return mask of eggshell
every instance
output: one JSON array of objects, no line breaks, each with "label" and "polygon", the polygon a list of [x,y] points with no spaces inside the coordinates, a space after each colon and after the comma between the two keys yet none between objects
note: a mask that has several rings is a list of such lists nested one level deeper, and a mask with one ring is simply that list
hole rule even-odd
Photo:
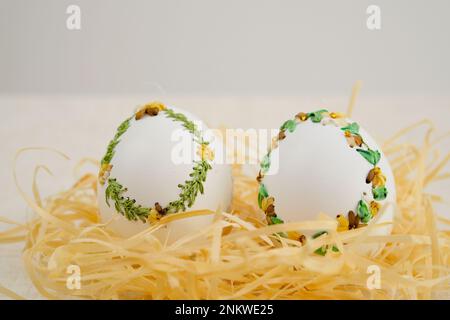
[{"label": "eggshell", "polygon": [[[128,130],[122,135],[120,142],[116,147],[114,156],[111,162],[113,166],[110,174],[110,178],[115,178],[129,190],[125,194],[134,199],[144,207],[153,207],[157,201],[164,207],[170,202],[178,199],[180,191],[178,185],[188,179],[194,165],[194,161],[199,159],[197,153],[198,143],[191,143],[181,147],[181,141],[192,141],[193,136],[183,128],[181,123],[168,118],[162,111],[157,117],[146,116],[138,121],[132,119]],[[212,163],[212,169],[208,171],[206,180],[204,184],[204,194],[198,194],[194,204],[189,210],[209,209],[214,210],[221,209],[226,210],[231,202],[232,192],[232,184],[231,169],[229,165]],[[123,236],[131,236],[148,228],[150,224],[139,221],[130,221],[115,211],[114,205],[108,206],[105,200],[105,191],[108,183],[103,186],[99,185],[98,201],[102,221],[108,223],[108,227]],[[155,234],[162,240],[171,242],[187,234],[201,229],[212,222],[214,215],[209,215],[183,219],[169,223]],[[199,118],[181,109],[170,107],[176,112],[182,113],[190,120],[194,122],[204,131],[208,129]],[[211,142],[209,146],[213,151],[218,151],[222,146],[221,140],[211,135],[206,139]],[[189,154],[189,161],[180,163],[178,158],[182,153]]]},{"label": "eggshell", "polygon": [[[366,177],[373,166],[354,149],[350,147],[340,128],[331,124],[326,125],[306,121],[298,124],[294,132],[286,132],[287,137],[279,143],[279,147],[273,150],[271,156],[271,169],[264,178],[264,183],[270,196],[275,197],[275,210],[278,216],[286,222],[316,219],[319,213],[324,213],[332,217],[341,214],[347,215],[349,210],[356,212],[357,204],[364,194],[372,195],[371,184],[366,183]],[[396,197],[395,183],[392,171],[387,159],[375,141],[362,127],[359,133],[370,148],[381,152],[381,158],[378,164],[386,178],[387,198],[380,202],[382,206],[378,223],[392,221],[395,209]],[[371,235],[386,235],[391,232],[392,224],[372,231]]]}]

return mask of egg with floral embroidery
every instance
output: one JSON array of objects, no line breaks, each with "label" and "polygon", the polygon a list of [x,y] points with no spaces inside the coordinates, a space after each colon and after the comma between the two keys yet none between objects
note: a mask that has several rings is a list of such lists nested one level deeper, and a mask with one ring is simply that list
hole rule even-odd
[{"label": "egg with floral embroidery", "polygon": [[[107,148],[106,153],[102,160],[99,175],[98,200],[101,219],[109,229],[123,236],[130,236],[148,229],[152,225],[164,217],[191,210],[227,210],[231,202],[232,190],[231,168],[221,161],[223,150],[222,142],[199,118],[181,109],[168,107],[161,103],[153,102],[141,107],[121,124]],[[213,214],[185,218],[170,222],[152,234],[163,240],[171,242],[183,236],[200,230],[212,222]]]},{"label": "egg with floral embroidery", "polygon": [[294,118],[283,123],[268,152],[261,161],[261,167],[258,177],[258,204],[266,216],[268,224],[273,224],[316,219],[320,213],[336,218],[337,230],[341,232],[364,227],[373,222],[377,224],[370,235],[385,235],[390,233],[396,204],[396,194],[394,178],[388,161],[375,141],[359,124],[340,114],[327,111],[323,109],[315,112],[297,114]]}]

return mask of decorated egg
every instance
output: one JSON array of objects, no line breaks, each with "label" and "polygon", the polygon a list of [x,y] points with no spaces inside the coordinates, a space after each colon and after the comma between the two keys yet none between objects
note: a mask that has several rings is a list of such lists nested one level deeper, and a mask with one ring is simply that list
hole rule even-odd
[{"label": "decorated egg", "polygon": [[[161,103],[153,102],[139,108],[137,112],[123,121],[107,148],[106,153],[102,160],[99,175],[98,197],[99,209],[102,221],[112,230],[123,236],[130,236],[146,229],[153,223],[168,215],[187,211],[208,209],[214,211],[218,209],[226,210],[231,202],[232,190],[231,168],[227,165],[215,161],[215,155],[222,151],[222,144],[199,118],[183,110],[166,106]],[[200,230],[213,221],[213,215],[202,215],[171,221],[155,234],[163,240],[175,240],[184,235]]]},{"label": "decorated egg", "polygon": [[[297,114],[294,118],[286,121],[280,128],[278,136],[274,137],[268,152],[262,159],[260,171],[257,178],[259,182],[258,205],[264,211],[268,224],[273,224],[316,219],[320,212],[337,219],[339,231],[365,227],[373,221],[379,223],[392,222],[395,209],[396,193],[393,174],[388,161],[373,138],[355,122],[337,113],[320,110],[315,112]],[[385,235],[391,232],[391,224],[386,223],[374,230],[372,235]]]}]

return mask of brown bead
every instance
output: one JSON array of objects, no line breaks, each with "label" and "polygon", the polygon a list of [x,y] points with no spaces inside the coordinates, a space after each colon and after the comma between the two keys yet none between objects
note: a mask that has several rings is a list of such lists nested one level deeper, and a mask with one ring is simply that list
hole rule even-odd
[{"label": "brown bead", "polygon": [[375,170],[373,169],[371,169],[368,174],[366,178],[366,183],[368,184],[372,182],[375,176]]},{"label": "brown bead", "polygon": [[162,215],[166,214],[166,212],[167,210],[162,208],[160,204],[158,203],[159,202],[155,203],[155,209],[158,213]]},{"label": "brown bead", "polygon": [[348,215],[349,225],[349,229],[356,229],[358,226],[360,221],[359,216],[354,213],[353,211],[349,211]]},{"label": "brown bead", "polygon": [[262,181],[263,177],[262,173],[260,170],[256,179],[259,183]]},{"label": "brown bead", "polygon": [[355,220],[355,228],[358,228],[360,224],[360,218],[357,214]]},{"label": "brown bead", "polygon": [[299,238],[299,242],[303,245],[305,245],[306,241],[306,239],[305,235],[301,235]]},{"label": "brown bead", "polygon": [[266,212],[266,214],[270,216],[276,215],[275,214],[275,206],[272,204],[271,204],[267,207]]},{"label": "brown bead", "polygon": [[356,135],[354,137],[355,144],[360,147],[362,146],[363,142],[362,138],[360,137],[362,136]]},{"label": "brown bead", "polygon": [[146,109],[146,113],[151,116],[157,116],[159,112],[159,109],[156,107],[150,107]]},{"label": "brown bead", "polygon": [[284,140],[286,137],[285,131],[281,130],[279,133],[278,138],[280,140]]}]

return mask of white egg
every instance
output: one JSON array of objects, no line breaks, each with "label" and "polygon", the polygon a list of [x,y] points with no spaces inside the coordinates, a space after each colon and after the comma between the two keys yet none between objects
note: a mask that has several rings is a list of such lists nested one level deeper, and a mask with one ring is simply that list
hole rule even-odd
[{"label": "white egg", "polygon": [[[137,120],[133,117],[129,123],[129,128],[121,135],[110,163],[111,167],[108,178],[103,185],[99,185],[98,199],[101,218],[114,231],[124,236],[131,236],[150,227],[149,222],[131,221],[116,211],[113,201],[106,202],[106,189],[109,185],[108,179],[114,179],[127,189],[123,196],[136,200],[136,203],[146,208],[155,208],[155,203],[159,203],[164,209],[172,202],[178,200],[180,192],[179,184],[183,184],[189,179],[196,161],[201,160],[198,151],[200,144],[193,142],[194,135],[183,127],[183,123],[167,117],[164,110],[156,116],[145,115],[142,119]],[[209,161],[212,167],[207,173],[206,180],[203,185],[204,193],[198,192],[193,205],[185,210],[197,210],[204,209],[215,210],[220,209],[224,210],[228,209],[232,195],[232,179],[230,166]],[[212,222],[213,215],[187,218],[169,223],[155,234],[162,240],[171,242],[187,234],[200,230]],[[203,133],[208,129],[199,118],[181,109],[168,107],[175,112],[185,115],[187,119],[195,123]],[[210,142],[208,146],[213,152],[220,153],[222,146],[222,142],[211,134],[204,134],[204,139]]]},{"label": "white egg", "polygon": [[[351,147],[348,141],[352,142],[352,138],[347,139],[342,128],[354,122],[348,119],[331,119],[328,113],[324,113],[321,122],[315,123],[309,119],[305,121],[296,118],[293,132],[285,131],[286,137],[278,142],[278,146],[273,149],[270,155],[270,169],[263,178],[262,182],[269,196],[274,198],[275,211],[278,217],[285,222],[312,220],[316,219],[321,212],[335,218],[338,214],[347,217],[347,213],[351,210],[357,213],[358,204],[360,200],[364,200],[370,211],[370,204],[373,200],[372,184],[366,182],[366,178],[374,166],[365,159],[356,149],[361,149],[357,146]],[[376,165],[386,178],[385,185],[388,192],[384,200],[377,201],[380,206],[379,215],[376,216],[378,223],[385,222],[392,222],[395,209],[396,197],[396,192],[393,174],[387,159],[373,138],[363,129],[359,127],[359,133],[365,144],[372,150],[379,150],[381,156],[379,161]],[[388,225],[373,231],[371,235],[385,235],[390,233],[392,225]],[[373,218],[368,222],[376,220]]]}]

